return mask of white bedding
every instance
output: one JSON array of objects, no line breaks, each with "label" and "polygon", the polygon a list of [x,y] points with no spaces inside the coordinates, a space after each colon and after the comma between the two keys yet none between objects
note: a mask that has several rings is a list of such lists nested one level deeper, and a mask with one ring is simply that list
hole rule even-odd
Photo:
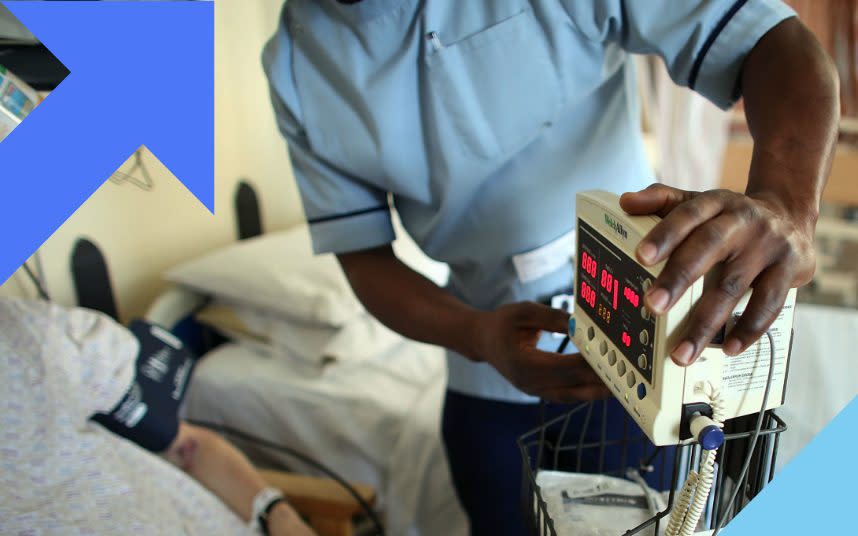
[{"label": "white bedding", "polygon": [[[374,485],[379,491],[379,506],[383,510],[388,533],[396,535],[467,535],[467,521],[455,497],[440,437],[440,412],[446,381],[444,358],[441,349],[403,340],[384,352],[367,359],[338,361],[316,371],[297,366],[288,359],[265,355],[232,343],[225,344],[204,356],[195,373],[187,399],[186,413],[189,418],[208,420],[231,426],[297,449],[325,463],[348,479]],[[249,447],[248,452],[258,463],[284,465],[309,474],[313,471],[284,455]]]}]

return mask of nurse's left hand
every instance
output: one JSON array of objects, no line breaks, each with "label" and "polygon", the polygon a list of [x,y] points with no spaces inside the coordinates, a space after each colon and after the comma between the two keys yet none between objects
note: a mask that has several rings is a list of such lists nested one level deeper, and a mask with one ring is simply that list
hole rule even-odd
[{"label": "nurse's left hand", "polygon": [[671,352],[674,362],[683,366],[693,363],[704,348],[725,323],[734,308],[748,289],[753,288],[752,296],[744,313],[726,337],[723,348],[727,355],[737,355],[761,337],[777,317],[790,288],[802,286],[811,280],[815,267],[813,240],[816,215],[792,213],[773,196],[758,195],[750,196],[725,190],[694,192],[655,184],[639,192],[623,194],[620,201],[623,210],[632,215],[657,215],[663,218],[639,244],[636,254],[642,265],[651,266],[667,259],[665,267],[644,298],[647,307],[657,315],[669,310],[689,287],[717,264],[723,263],[717,282],[706,290],[692,311],[685,335]]}]

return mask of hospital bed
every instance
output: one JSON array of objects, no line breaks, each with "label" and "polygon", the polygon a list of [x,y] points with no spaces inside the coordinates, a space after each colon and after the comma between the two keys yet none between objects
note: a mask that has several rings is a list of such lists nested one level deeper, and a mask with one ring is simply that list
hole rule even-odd
[{"label": "hospital bed", "polygon": [[[374,321],[359,305],[340,306],[333,311],[350,322],[335,328],[315,321],[288,319],[271,329],[290,346],[286,350],[230,330],[235,325],[224,325],[223,311],[233,306],[212,298],[212,293],[178,283],[155,299],[145,318],[170,328],[201,356],[189,389],[184,414],[186,418],[234,428],[306,454],[323,463],[350,482],[361,482],[372,490],[389,535],[467,535],[467,521],[456,499],[440,437],[440,411],[446,386],[446,367],[442,349],[405,340]],[[79,304],[115,315],[117,309],[110,284],[109,259],[104,258],[96,242],[80,240],[71,262]],[[252,246],[284,232],[264,232],[255,190],[248,181],[239,185],[234,198],[237,241],[222,248]],[[318,477],[320,473],[283,453],[229,436],[258,466]],[[302,279],[289,268],[314,261],[308,249],[299,255],[287,251],[277,269],[300,290],[324,281],[324,270]],[[324,514],[337,513],[339,528],[329,534],[348,534],[351,525],[339,523],[357,511],[357,504],[338,491],[340,500],[329,502],[307,499]],[[408,260],[420,256],[415,245],[398,240],[397,251]],[[319,312],[312,303],[284,300],[293,309]],[[310,489],[332,490],[330,481]],[[442,282],[444,275],[433,266],[435,280]],[[306,499],[294,499],[299,506]]]},{"label": "hospital bed", "polygon": [[[224,248],[245,251],[191,262],[177,285],[156,299],[146,319],[171,328],[202,355],[187,394],[185,418],[229,426],[313,456],[350,481],[366,483],[377,491],[377,504],[390,535],[467,535],[467,522],[454,493],[440,434],[440,412],[446,385],[446,366],[442,349],[407,340],[383,327],[357,305],[338,301],[324,308],[314,301],[301,302],[316,283],[298,272],[302,265],[315,262],[309,250],[309,236],[300,237],[301,252],[294,251],[290,230],[264,234],[252,186],[242,183],[235,198],[239,241]],[[219,279],[229,287],[242,286],[247,282],[226,280],[227,276],[242,278],[242,260],[271,259],[279,255],[283,258],[271,260],[272,272],[282,265],[285,281],[271,280],[271,286],[296,284],[280,299],[317,316],[290,318],[296,311],[285,308],[286,316],[248,306],[239,300],[212,298],[213,291],[199,282],[201,278]],[[230,438],[258,465],[313,475],[317,472],[290,456],[237,438]],[[398,243],[398,252],[412,263],[417,255],[416,246]],[[324,269],[313,268],[319,281],[332,278]],[[326,314],[349,319],[333,327]],[[444,276],[436,266],[429,269],[439,283]],[[246,274],[247,279],[264,280],[268,274]],[[246,288],[232,299],[254,293]],[[237,269],[226,275],[223,265]],[[279,340],[264,340],[268,334]],[[304,227],[293,231],[307,234]]]},{"label": "hospital bed", "polygon": [[[440,437],[440,411],[446,383],[446,373],[441,349],[404,340],[395,340],[390,344],[371,343],[381,350],[362,355],[342,354],[316,366],[287,355],[278,355],[249,344],[225,341],[201,356],[187,395],[184,416],[193,421],[200,420],[239,429],[280,445],[294,448],[328,465],[347,480],[365,483],[378,490],[378,503],[389,534],[433,535],[438,534],[467,534],[466,521],[455,498]],[[238,439],[231,438],[256,465],[307,474],[319,474],[290,456]],[[146,316],[153,321],[169,318],[167,311],[183,300],[196,301],[194,296],[177,297],[175,290],[167,292]]]}]

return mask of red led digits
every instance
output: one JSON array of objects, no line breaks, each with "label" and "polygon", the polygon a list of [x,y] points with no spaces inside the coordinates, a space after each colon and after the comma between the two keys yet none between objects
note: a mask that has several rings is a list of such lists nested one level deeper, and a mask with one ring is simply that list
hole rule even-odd
[{"label": "red led digits", "polygon": [[622,339],[623,345],[624,343],[626,347],[630,347],[631,342],[631,338],[629,334],[628,333],[624,331],[622,334]]},{"label": "red led digits", "polygon": [[640,302],[639,295],[635,291],[628,287],[624,287],[624,296],[634,307],[638,307]]},{"label": "red led digits", "polygon": [[615,311],[618,306],[618,280],[614,278],[612,274],[607,271],[606,269],[602,269],[601,274],[601,279],[600,283],[602,287],[610,293],[613,293],[613,307]]},{"label": "red led digits", "polygon": [[615,278],[614,281],[613,303],[614,310],[616,310],[618,305],[618,282]]},{"label": "red led digits", "polygon": [[588,286],[586,282],[582,281],[581,288],[581,296],[584,302],[588,304],[592,307],[595,307],[596,298],[596,294],[595,290]]},{"label": "red led digits", "polygon": [[601,286],[608,291],[612,291],[612,287],[614,279],[612,275],[604,268],[601,273]]},{"label": "red led digits", "polygon": [[595,260],[589,255],[585,252],[582,252],[581,259],[581,266],[584,272],[595,278],[597,271],[597,264]]}]

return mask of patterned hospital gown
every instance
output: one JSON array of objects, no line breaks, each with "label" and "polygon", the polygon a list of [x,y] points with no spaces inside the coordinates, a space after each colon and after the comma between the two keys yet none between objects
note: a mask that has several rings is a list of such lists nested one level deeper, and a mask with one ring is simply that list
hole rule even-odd
[{"label": "patterned hospital gown", "polygon": [[69,310],[49,303],[12,299],[0,299],[0,535],[72,535],[127,534],[158,535],[187,534],[213,535],[254,534],[249,528],[210,492],[169,463],[89,421],[92,413],[111,409],[131,385],[137,342],[129,332],[103,315],[81,309]]}]

